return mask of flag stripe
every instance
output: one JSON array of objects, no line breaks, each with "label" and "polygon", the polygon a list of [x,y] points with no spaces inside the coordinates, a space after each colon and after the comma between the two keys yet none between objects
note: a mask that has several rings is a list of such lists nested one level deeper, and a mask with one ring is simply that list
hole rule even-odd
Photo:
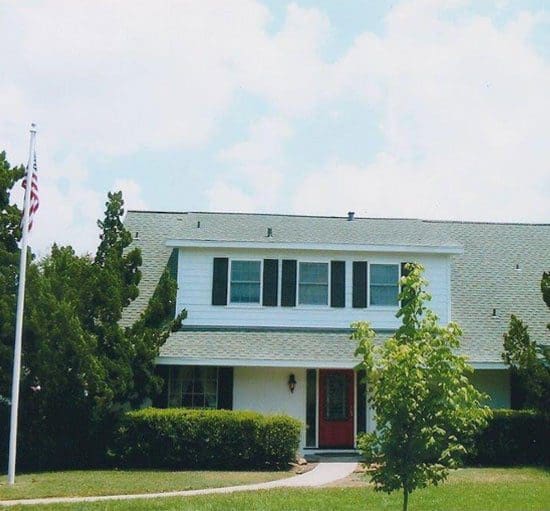
[{"label": "flag stripe", "polygon": [[[34,152],[33,159],[31,182],[30,199],[29,211],[28,226],[28,231],[31,231],[33,224],[34,220],[34,216],[38,210],[40,204],[39,200],[38,191],[38,182],[37,167],[36,152]],[[26,189],[27,179],[27,174],[25,174],[22,184],[23,189]],[[24,228],[23,224],[21,228]]]}]

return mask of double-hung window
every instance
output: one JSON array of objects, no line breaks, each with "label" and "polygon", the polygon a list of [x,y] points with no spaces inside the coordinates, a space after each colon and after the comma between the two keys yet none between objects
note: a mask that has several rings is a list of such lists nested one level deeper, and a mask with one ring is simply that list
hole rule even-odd
[{"label": "double-hung window", "polygon": [[231,267],[230,303],[260,303],[261,277],[261,261],[257,260],[231,260]]},{"label": "double-hung window", "polygon": [[328,263],[310,262],[299,262],[299,304],[312,305],[328,305]]},{"label": "double-hung window", "polygon": [[370,264],[370,305],[375,306],[398,306],[399,284],[399,266],[395,264]]},{"label": "double-hung window", "polygon": [[217,399],[218,367],[202,366],[176,366],[170,367],[169,380],[168,407],[203,408],[217,408]]}]

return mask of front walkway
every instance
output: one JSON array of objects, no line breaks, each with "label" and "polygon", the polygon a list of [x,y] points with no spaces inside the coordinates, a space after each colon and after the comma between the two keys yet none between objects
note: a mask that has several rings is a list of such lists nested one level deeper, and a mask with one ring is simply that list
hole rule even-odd
[{"label": "front walkway", "polygon": [[210,488],[197,490],[177,491],[158,493],[80,497],[60,497],[16,500],[0,501],[0,506],[73,503],[105,501],[114,500],[147,499],[166,497],[183,497],[212,494],[218,494],[288,487],[317,487],[343,479],[352,473],[358,467],[356,462],[321,462],[312,470],[304,474],[284,479],[262,483],[219,488]]}]

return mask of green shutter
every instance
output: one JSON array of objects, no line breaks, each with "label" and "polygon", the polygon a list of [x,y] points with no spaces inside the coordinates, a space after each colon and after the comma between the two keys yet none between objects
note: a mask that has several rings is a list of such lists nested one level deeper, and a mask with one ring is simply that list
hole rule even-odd
[{"label": "green shutter", "polygon": [[233,410],[233,367],[218,367],[218,409],[222,409]]},{"label": "green shutter", "polygon": [[331,261],[331,307],[345,307],[345,261]]},{"label": "green shutter", "polygon": [[152,397],[153,406],[160,408],[166,408],[168,405],[168,396],[169,374],[169,370],[171,366],[163,365],[156,365],[154,369],[154,374],[162,379],[162,385],[161,389],[159,393]]},{"label": "green shutter", "polygon": [[212,297],[212,305],[227,305],[228,268],[228,258],[214,258],[213,263],[213,274]]},{"label": "green shutter", "polygon": [[297,260],[282,260],[282,272],[281,295],[281,306],[292,307],[296,306],[296,288]]},{"label": "green shutter", "polygon": [[353,261],[353,272],[352,279],[353,283],[352,300],[352,306],[355,308],[367,308],[367,302],[368,270],[368,263],[365,261]]},{"label": "green shutter", "polygon": [[357,403],[357,413],[356,422],[357,420],[356,428],[357,434],[366,432],[366,417],[367,407],[366,384],[364,381],[365,375],[364,371],[360,371],[356,373],[356,377],[357,385],[356,383]]},{"label": "green shutter", "polygon": [[278,273],[279,261],[276,259],[264,259],[263,264],[263,280],[262,303],[265,306],[277,306],[278,302]]},{"label": "green shutter", "polygon": [[316,447],[316,421],[317,417],[316,413],[317,405],[317,371],[314,369],[308,369],[306,373],[306,447]]}]

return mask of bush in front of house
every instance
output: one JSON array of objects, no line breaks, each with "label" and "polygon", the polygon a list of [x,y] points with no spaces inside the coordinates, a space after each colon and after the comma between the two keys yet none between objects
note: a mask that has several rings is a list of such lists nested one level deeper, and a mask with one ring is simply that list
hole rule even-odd
[{"label": "bush in front of house", "polygon": [[248,411],[168,409],[148,408],[126,413],[117,430],[112,451],[115,463],[126,467],[143,468],[166,468],[177,469],[192,468],[215,469],[235,469],[286,468],[290,462],[294,461],[300,438],[301,422],[287,415],[266,415]]},{"label": "bush in front of house", "polygon": [[550,425],[550,417],[531,410],[494,410],[493,415],[488,424],[475,438],[475,444],[468,458],[468,464],[493,465],[504,466],[541,464],[550,465],[550,443],[549,439]]}]

